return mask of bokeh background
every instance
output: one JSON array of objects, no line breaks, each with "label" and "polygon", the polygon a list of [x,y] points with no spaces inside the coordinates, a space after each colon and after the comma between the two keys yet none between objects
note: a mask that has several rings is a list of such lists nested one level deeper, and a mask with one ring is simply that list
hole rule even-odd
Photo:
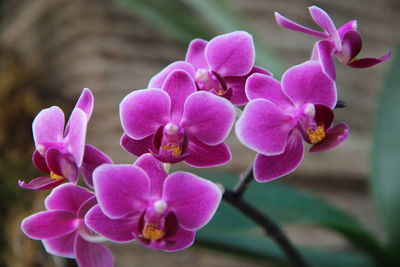
[{"label": "bokeh background", "polygon": [[[52,105],[59,105],[68,114],[84,86],[90,88],[95,96],[94,114],[89,125],[87,141],[105,151],[117,163],[131,163],[135,159],[119,147],[119,139],[122,133],[118,113],[119,101],[132,90],[146,88],[149,79],[169,63],[184,59],[187,45],[192,38],[200,37],[209,39],[217,34],[244,29],[254,34],[260,64],[274,72],[278,78],[288,67],[306,61],[316,39],[281,28],[276,24],[273,13],[277,11],[299,23],[315,28],[306,8],[315,4],[326,10],[338,26],[352,19],[357,19],[364,42],[362,56],[382,56],[388,49],[396,53],[396,44],[399,40],[400,4],[399,0],[323,0],[317,1],[295,0],[286,1],[278,0],[167,0],[122,0],[118,1],[96,0],[1,0],[0,6],[0,161],[0,266],[73,266],[71,262],[47,255],[39,241],[31,241],[21,233],[19,226],[21,219],[43,209],[43,202],[46,192],[30,192],[17,187],[18,178],[28,180],[38,174],[31,166],[30,157],[34,148],[31,136],[31,122],[38,111]],[[334,151],[316,155],[307,154],[301,167],[292,174],[278,181],[312,193],[356,217],[367,229],[385,241],[383,226],[371,197],[368,179],[371,169],[372,142],[379,95],[392,62],[390,61],[369,69],[353,69],[337,64],[339,98],[347,102],[348,107],[336,111],[336,120],[350,123],[351,131],[349,139]],[[253,257],[199,244],[179,253],[168,253],[146,250],[135,244],[111,246],[116,259],[116,266],[264,266],[267,262],[272,266],[280,264],[261,257]],[[336,233],[319,227],[286,225],[285,230],[296,244],[311,246],[338,252],[357,251],[348,241]],[[241,145],[232,133],[227,142],[233,153],[233,162],[210,171],[240,174],[245,171],[255,154]],[[193,170],[183,164],[174,169]]]}]

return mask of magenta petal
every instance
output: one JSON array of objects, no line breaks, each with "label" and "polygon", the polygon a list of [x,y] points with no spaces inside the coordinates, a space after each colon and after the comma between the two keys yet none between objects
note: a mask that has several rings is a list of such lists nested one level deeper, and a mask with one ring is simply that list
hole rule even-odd
[{"label": "magenta petal", "polygon": [[196,86],[193,79],[187,72],[180,70],[175,70],[167,77],[163,85],[162,89],[168,93],[170,97],[171,101],[171,120],[175,121],[179,121],[182,116],[183,111],[185,102],[189,95],[197,91]]},{"label": "magenta petal", "polygon": [[75,108],[78,108],[82,110],[86,114],[87,120],[89,120],[91,116],[93,111],[94,99],[92,92],[88,88],[84,88],[76,104]]},{"label": "magenta petal", "polygon": [[141,212],[146,205],[149,195],[150,186],[149,179],[143,170],[133,165],[126,165],[120,164],[118,165],[104,164],[95,169],[93,175],[93,179],[97,200],[103,212],[109,217],[113,219],[117,219],[136,212]]},{"label": "magenta petal", "polygon": [[57,238],[52,239],[48,239],[42,240],[44,246],[46,251],[51,254],[63,257],[71,258],[75,258],[74,246],[75,240],[77,237],[78,233],[77,232],[73,232],[68,234],[67,234]]},{"label": "magenta petal", "polygon": [[138,140],[133,139],[128,136],[129,135],[123,134],[120,140],[120,144],[123,149],[128,152],[136,156],[139,156],[143,154],[148,153],[153,146],[153,135],[151,135],[142,139]]},{"label": "magenta petal", "polygon": [[195,77],[195,70],[192,65],[184,61],[178,61],[172,63],[166,67],[160,72],[154,76],[153,77],[150,81],[148,85],[148,88],[162,88],[164,82],[170,73],[174,71],[175,70],[183,70],[193,77]]},{"label": "magenta petal", "polygon": [[189,62],[194,68],[195,70],[200,69],[208,69],[207,60],[206,62],[205,53],[205,49],[208,42],[204,40],[200,39],[195,39],[190,42],[186,55],[186,57],[185,61]]},{"label": "magenta petal", "polygon": [[302,160],[304,152],[303,144],[301,134],[295,133],[289,137],[287,145],[284,152],[281,154],[273,156],[267,156],[260,154],[257,155],[254,164],[254,174],[256,181],[261,182],[267,182],[281,177],[291,172],[298,167]]},{"label": "magenta petal", "polygon": [[349,31],[357,31],[357,20],[351,20],[340,27],[338,28],[338,32],[340,36],[341,39],[343,40],[344,35]]},{"label": "magenta petal", "polygon": [[44,158],[37,150],[33,152],[32,159],[34,165],[38,170],[43,172],[46,173],[50,173],[50,171],[47,165],[45,158]]},{"label": "magenta petal", "polygon": [[138,159],[137,160],[134,165],[142,169],[148,175],[150,183],[150,191],[152,196],[154,196],[161,197],[163,185],[165,179],[168,175],[164,168],[163,164],[152,156],[151,154],[144,154]]},{"label": "magenta petal", "polygon": [[318,55],[318,59],[320,63],[325,74],[327,74],[334,82],[336,79],[336,73],[335,66],[333,60],[333,56],[334,48],[331,42],[330,41],[322,40],[324,41],[319,41],[315,44],[316,46],[316,50]]},{"label": "magenta petal", "polygon": [[91,145],[86,145],[85,147],[85,151],[83,161],[80,170],[85,181],[88,186],[93,187],[93,180],[92,175],[94,170],[99,166],[106,163],[112,163],[112,160],[104,153],[95,147]]},{"label": "magenta petal", "polygon": [[29,237],[33,239],[53,239],[72,232],[77,230],[78,224],[77,220],[76,215],[68,211],[58,210],[53,211],[46,211],[37,213],[30,216],[24,219],[21,224],[21,227],[24,233]]},{"label": "magenta petal", "polygon": [[145,89],[135,91],[127,95],[120,104],[120,117],[123,128],[127,135],[135,139],[142,139],[154,133],[162,124],[166,123],[169,119],[171,107],[171,101],[169,95],[162,90],[156,89]]},{"label": "magenta petal", "polygon": [[190,246],[194,243],[195,236],[195,232],[186,230],[181,227],[179,227],[179,229],[177,233],[173,236],[165,239],[166,243],[161,249],[164,251],[167,251],[172,252],[184,249]]},{"label": "magenta petal", "polygon": [[277,106],[287,109],[293,107],[293,105],[289,98],[282,92],[281,85],[279,81],[270,76],[262,74],[254,74],[246,81],[246,91],[247,97],[251,100],[259,98],[263,98],[268,100],[273,103]]},{"label": "magenta petal", "polygon": [[341,40],[338,32],[336,27],[330,17],[325,11],[320,8],[316,6],[311,6],[310,8],[309,6],[309,11],[314,21],[329,34],[329,38],[333,43],[335,47],[337,50],[341,50],[342,46]]},{"label": "magenta petal", "polygon": [[236,31],[231,33],[220,35],[210,40],[205,49],[205,54],[209,67],[209,69],[216,72],[223,77],[226,76],[243,76],[250,72],[255,62],[255,51],[252,37],[249,33],[242,31]]},{"label": "magenta petal", "polygon": [[221,200],[222,194],[219,188],[212,182],[189,173],[181,172],[176,172],[167,177],[164,187],[163,198],[171,211],[175,213],[179,223],[185,230],[196,230],[202,227],[211,219],[217,208]]},{"label": "magenta petal", "polygon": [[247,103],[249,101],[246,95],[245,90],[245,85],[248,78],[252,75],[256,73],[264,74],[267,75],[272,76],[272,73],[267,70],[260,67],[254,66],[250,72],[247,75],[243,76],[224,77],[224,79],[227,85],[227,87],[232,89],[232,96],[228,99],[235,105],[243,105]]},{"label": "magenta petal", "polygon": [[[64,129],[65,120],[63,111],[57,106],[53,106],[39,112],[39,113],[35,118],[32,125],[33,136],[36,148],[42,155],[47,148],[45,143],[57,143],[63,141]],[[43,146],[42,148],[38,148],[39,145]]]},{"label": "magenta petal", "polygon": [[75,242],[75,252],[76,260],[79,266],[80,267],[110,267],[114,266],[114,258],[111,252],[107,247],[102,244],[89,242],[83,239],[82,237],[78,236]]},{"label": "magenta petal", "polygon": [[49,177],[39,177],[32,180],[27,184],[24,182],[20,180],[18,182],[19,186],[26,189],[35,190],[41,190],[50,189],[56,187],[61,184],[65,181],[64,179],[56,180],[53,179]]},{"label": "magenta petal", "polygon": [[307,103],[320,104],[333,108],[336,104],[337,100],[337,95],[335,82],[324,73],[320,64],[316,61],[307,61],[305,63],[292,67],[283,74],[281,85],[283,91],[292,101],[297,107],[299,107]]},{"label": "magenta petal", "polygon": [[387,53],[383,56],[379,58],[363,58],[355,60],[348,64],[350,67],[359,68],[365,68],[370,67],[383,62],[390,58],[391,54],[390,50],[389,52],[388,50]]},{"label": "magenta petal", "polygon": [[62,210],[69,211],[75,214],[77,214],[80,207],[84,203],[90,198],[95,195],[89,191],[85,188],[69,183],[60,186],[56,188],[49,194],[45,200],[46,209],[51,210]]},{"label": "magenta petal", "polygon": [[189,96],[186,101],[185,104],[183,117],[180,125],[188,132],[189,136],[194,136],[204,143],[210,145],[215,145],[221,143],[228,135],[232,127],[236,114],[236,113],[231,103],[227,100],[205,91],[199,91]]},{"label": "magenta petal", "polygon": [[275,17],[277,24],[285,28],[292,30],[310,35],[319,38],[327,38],[328,36],[326,33],[317,31],[311,29],[294,22],[283,16],[277,12],[275,12]]},{"label": "magenta petal", "polygon": [[133,229],[137,228],[137,222],[138,218],[132,217],[124,217],[120,219],[111,219],[104,215],[99,206],[97,205],[88,212],[85,217],[85,224],[94,231],[99,234],[115,242],[124,243],[129,242],[135,239]]},{"label": "magenta petal", "polygon": [[49,149],[48,149],[45,156],[47,164],[50,170],[52,171],[56,174],[61,176],[67,179],[71,182],[76,183],[78,179],[78,169],[75,163],[71,161],[71,159],[69,155],[65,155],[60,152],[60,151],[56,149],[51,148]]},{"label": "magenta petal", "polygon": [[359,33],[355,31],[348,31],[344,34],[342,44],[343,42],[342,49],[338,54],[337,52],[337,57],[340,62],[344,64],[348,64],[354,58],[358,55],[361,50],[362,46],[362,41],[361,37]]},{"label": "magenta petal", "polygon": [[210,146],[203,143],[195,138],[191,138],[189,142],[188,150],[189,156],[185,160],[186,163],[194,167],[209,167],[221,165],[226,163],[231,160],[231,154],[228,146],[224,143],[219,144],[214,146]]},{"label": "magenta petal", "polygon": [[242,115],[236,124],[236,134],[242,144],[260,153],[269,155],[280,154],[283,152],[286,146],[287,138],[290,131],[295,127],[296,123],[295,119],[289,114],[284,113],[281,109],[266,99],[254,99],[246,106]]},{"label": "magenta petal", "polygon": [[313,153],[323,152],[332,149],[341,143],[346,140],[349,134],[349,128],[347,124],[345,123],[339,123],[334,127],[330,129],[326,132],[326,136],[322,141],[315,144],[311,147],[309,151]]},{"label": "magenta petal", "polygon": [[79,168],[81,166],[84,154],[84,150],[86,135],[86,131],[88,118],[84,112],[80,109],[74,109],[70,117],[66,127],[65,140],[65,147],[69,153],[73,156],[76,164]]}]

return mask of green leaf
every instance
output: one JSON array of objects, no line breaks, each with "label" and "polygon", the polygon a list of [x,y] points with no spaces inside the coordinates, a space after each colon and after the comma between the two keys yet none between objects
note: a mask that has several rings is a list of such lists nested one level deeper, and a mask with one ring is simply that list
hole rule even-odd
[{"label": "green leaf", "polygon": [[[400,154],[400,65],[400,44],[397,49],[397,53],[391,60],[391,67],[380,95],[379,102],[379,107],[377,111],[372,159],[372,174],[371,178],[373,194],[383,219],[389,241],[389,248],[395,253],[400,251]],[[400,262],[398,256],[396,261]]]},{"label": "green leaf", "polygon": [[[308,225],[313,225],[322,227],[337,232],[349,240],[353,245],[366,252],[377,259],[382,259],[385,257],[383,249],[374,237],[355,219],[346,213],[319,198],[308,193],[302,192],[294,188],[273,182],[263,184],[255,183],[251,184],[244,197],[249,202],[255,207],[279,223],[285,224]],[[235,180],[234,176],[224,173],[207,173],[206,172],[198,174],[202,176],[231,188]],[[210,221],[211,227],[214,223],[223,224],[221,221],[226,217],[221,214],[219,219]]]},{"label": "green leaf", "polygon": [[[233,232],[229,233],[225,232],[217,232],[206,230],[200,230],[197,235],[197,241],[201,244],[207,245],[212,247],[226,250],[244,255],[281,262],[286,262],[287,258],[278,246],[271,241],[261,236],[250,233],[241,233]],[[299,252],[302,254],[306,261],[313,266],[330,267],[344,266],[361,267],[365,267],[374,266],[373,262],[369,259],[358,254],[342,252],[331,252],[308,248],[299,248]]]}]

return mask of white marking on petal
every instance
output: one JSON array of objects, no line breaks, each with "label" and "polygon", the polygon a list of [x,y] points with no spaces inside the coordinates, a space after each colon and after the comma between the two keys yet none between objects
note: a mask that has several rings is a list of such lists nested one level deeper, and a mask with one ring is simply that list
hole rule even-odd
[{"label": "white marking on petal", "polygon": [[168,206],[166,202],[162,200],[160,200],[156,201],[153,205],[154,205],[154,209],[155,209],[157,213],[162,213],[166,210]]}]

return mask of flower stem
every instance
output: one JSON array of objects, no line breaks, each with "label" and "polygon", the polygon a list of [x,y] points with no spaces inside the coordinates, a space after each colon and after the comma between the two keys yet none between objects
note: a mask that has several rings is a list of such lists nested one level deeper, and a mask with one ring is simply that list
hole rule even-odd
[{"label": "flower stem", "polygon": [[296,249],[282,230],[272,219],[255,208],[249,203],[242,198],[246,190],[251,182],[254,178],[253,173],[253,169],[254,168],[250,167],[246,174],[241,177],[234,191],[227,189],[225,189],[223,196],[223,200],[227,202],[234,207],[240,211],[249,218],[262,227],[266,234],[270,236],[281,248],[289,259],[293,266],[300,267],[306,267],[310,266]]}]

